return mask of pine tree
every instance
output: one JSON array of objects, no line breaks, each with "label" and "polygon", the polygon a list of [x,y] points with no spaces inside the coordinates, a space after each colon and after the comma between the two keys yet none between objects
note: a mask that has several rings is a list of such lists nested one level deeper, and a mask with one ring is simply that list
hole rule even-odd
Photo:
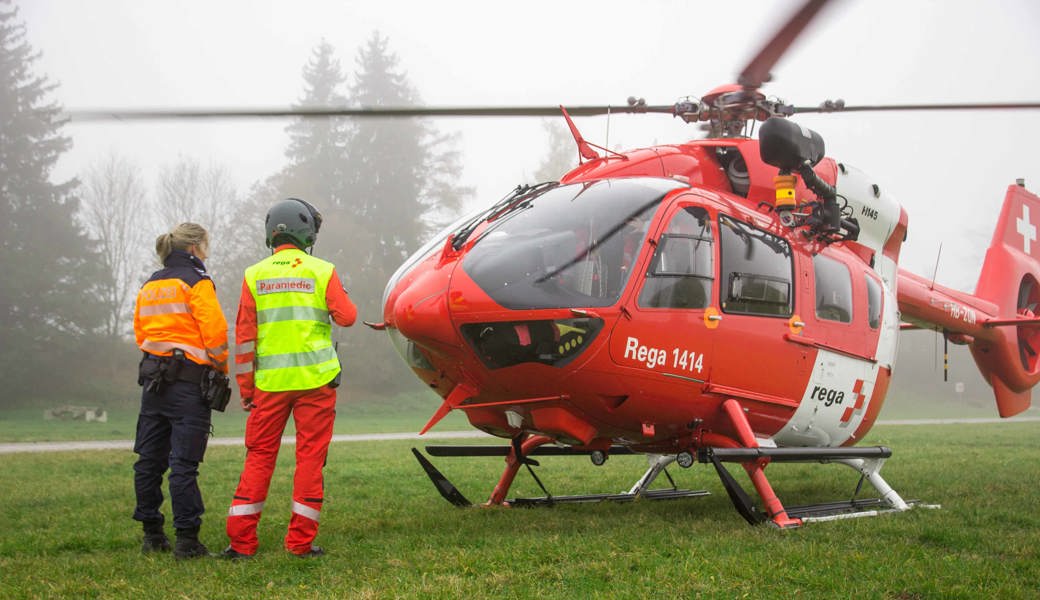
[{"label": "pine tree", "polygon": [[[401,263],[431,235],[456,215],[463,199],[473,190],[456,184],[462,172],[454,137],[440,134],[426,122],[413,118],[381,119],[357,119],[349,133],[344,196],[348,217],[355,226],[358,243],[348,260],[354,271],[350,290],[362,314],[382,320],[381,298],[387,281]],[[351,105],[374,107],[420,105],[420,97],[399,68],[397,57],[390,51],[387,38],[374,33],[356,56],[356,70],[349,91]],[[379,389],[400,388],[401,362],[390,352],[373,353],[370,346],[358,346],[358,337],[348,338],[351,355],[364,359],[364,371]],[[389,343],[380,346],[389,351]]]},{"label": "pine tree", "polygon": [[101,326],[102,314],[95,300],[97,287],[108,283],[98,266],[94,245],[76,223],[76,179],[52,184],[50,174],[61,154],[70,147],[70,140],[61,134],[60,106],[47,98],[56,86],[31,71],[38,57],[26,40],[25,25],[18,20],[18,9],[7,0],[0,0],[0,264],[5,265],[4,282],[0,287],[0,381],[4,381],[3,401],[18,402],[18,392],[45,393],[62,379],[42,375],[57,370]]},{"label": "pine tree", "polygon": [[[285,129],[291,139],[285,155],[290,162],[279,172],[253,188],[243,209],[244,217],[258,223],[255,228],[249,226],[250,235],[258,236],[263,247],[262,219],[267,210],[275,203],[288,197],[300,198],[314,205],[326,217],[319,239],[318,255],[335,263],[351,255],[342,241],[355,239],[352,221],[346,217],[344,186],[346,165],[349,161],[345,148],[351,126],[348,120],[340,118],[299,117]],[[347,101],[341,90],[346,79],[332,45],[323,39],[314,50],[303,70],[304,93],[294,108],[343,106]]]},{"label": "pine tree", "polygon": [[[380,300],[387,280],[406,257],[447,221],[453,219],[462,200],[472,190],[455,184],[461,172],[453,137],[442,135],[419,119],[348,119],[299,117],[286,129],[291,139],[286,154],[290,164],[252,189],[238,220],[254,239],[263,240],[262,219],[271,204],[290,196],[310,201],[322,213],[324,221],[313,253],[334,263],[363,320],[382,321]],[[397,66],[397,58],[389,51],[387,40],[376,33],[357,55],[357,69],[347,95],[342,92],[347,80],[330,44],[324,40],[316,47],[303,71],[304,93],[296,107],[367,106],[401,106],[418,104],[419,98]],[[341,339],[340,349],[351,386],[387,392],[414,381],[383,335],[358,326],[345,333],[333,335]],[[247,262],[259,261],[259,253]]]},{"label": "pine tree", "polygon": [[[295,168],[311,168],[329,178],[342,170],[343,152],[347,137],[348,124],[344,119],[328,118],[300,118],[286,128],[291,142],[285,154]],[[339,62],[335,57],[335,48],[323,39],[312,52],[311,59],[303,69],[304,95],[293,109],[313,107],[324,108],[346,105],[347,99],[339,89],[346,81]],[[328,189],[331,197],[332,185]]]},{"label": "pine tree", "polygon": [[[363,119],[356,123],[348,141],[349,168],[347,181],[348,207],[355,221],[368,238],[364,256],[359,257],[365,277],[381,295],[381,286],[408,255],[456,214],[464,198],[472,193],[472,189],[457,185],[461,170],[455,137],[440,134],[424,121],[413,118]],[[377,32],[357,54],[354,84],[350,87],[351,104],[369,107],[419,105],[420,98],[398,67],[398,59],[389,49],[388,40]]]}]

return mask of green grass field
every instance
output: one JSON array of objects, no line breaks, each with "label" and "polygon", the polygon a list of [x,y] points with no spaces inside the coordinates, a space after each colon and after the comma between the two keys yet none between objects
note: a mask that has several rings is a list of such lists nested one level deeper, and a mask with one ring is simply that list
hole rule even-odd
[{"label": "green grass field", "polygon": [[[670,468],[679,485],[712,492],[705,498],[621,505],[603,504],[534,509],[457,509],[440,499],[409,453],[409,442],[334,443],[326,473],[326,506],[318,541],[329,555],[304,562],[280,549],[290,505],[291,452],[283,452],[261,525],[261,551],[253,561],[234,563],[208,559],[178,563],[169,556],[141,556],[138,524],[132,522],[131,452],[118,451],[5,455],[0,485],[0,598],[695,598],[1040,598],[1040,516],[1036,509],[1040,422],[994,424],[876,427],[865,443],[889,445],[895,452],[882,473],[904,497],[942,504],[942,510],[916,509],[906,513],[820,524],[789,531],[747,526],[732,508],[711,467]],[[545,457],[538,472],[554,494],[627,490],[646,464],[641,457],[615,457],[599,469],[583,458]],[[782,500],[790,504],[847,498],[856,484],[853,471],[837,466],[777,464],[767,470]],[[224,547],[223,518],[244,457],[240,447],[214,447],[202,467],[201,484],[209,508],[201,537],[214,551]],[[484,500],[499,476],[501,458],[437,459],[437,465],[473,500]],[[529,476],[521,472],[512,492],[519,495],[541,495]]]},{"label": "green grass field", "polygon": [[[0,443],[85,440],[126,440],[134,438],[137,414],[136,405],[108,407],[108,421],[103,423],[68,420],[43,420],[44,410],[59,407],[63,402],[55,402],[50,405],[28,408],[0,409]],[[429,390],[414,393],[405,393],[377,401],[369,398],[357,400],[341,397],[337,409],[336,434],[419,431],[440,404],[440,399]],[[889,395],[880,416],[881,420],[968,417],[997,417],[992,398],[974,399],[960,399],[947,396],[913,397],[896,392]],[[213,435],[217,437],[241,437],[244,432],[247,413],[241,410],[235,398],[224,413],[213,412]],[[472,429],[463,414],[454,410],[436,426],[439,431]],[[1040,416],[1040,408],[1035,407],[1028,412],[1033,416]],[[291,419],[286,433],[293,432]]]},{"label": "green grass field", "polygon": [[[23,408],[0,410],[0,443],[85,440],[129,440],[135,437],[137,407],[109,408],[107,422],[103,423],[78,420],[43,420],[44,408],[55,408],[49,406],[40,408]],[[356,402],[340,400],[337,406],[336,434],[384,432],[418,432],[441,403],[435,394],[420,394],[403,394],[381,402],[367,401]],[[244,433],[247,413],[243,411],[235,397],[224,412],[212,412],[213,436],[218,437],[241,437]],[[437,427],[442,430],[453,429],[462,430],[471,428],[463,415],[456,411],[448,415]],[[291,418],[287,428],[287,434],[292,434],[294,430]]]}]

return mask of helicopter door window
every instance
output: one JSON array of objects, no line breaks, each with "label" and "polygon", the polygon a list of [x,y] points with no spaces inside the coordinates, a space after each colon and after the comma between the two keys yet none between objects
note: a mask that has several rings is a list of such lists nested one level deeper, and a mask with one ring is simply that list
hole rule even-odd
[{"label": "helicopter door window", "polygon": [[639,306],[655,308],[705,308],[710,305],[713,276],[713,236],[707,211],[701,207],[688,207],[675,215],[660,239],[638,301]]},{"label": "helicopter door window", "polygon": [[788,317],[793,313],[792,284],[793,262],[790,247],[786,241],[731,218],[720,215],[721,268],[723,289],[721,307],[727,313]]},{"label": "helicopter door window", "polygon": [[876,329],[880,326],[882,302],[882,293],[881,284],[871,276],[865,274],[864,276],[866,281],[868,305],[868,324],[871,329]]},{"label": "helicopter door window", "polygon": [[815,303],[816,315],[818,319],[848,323],[852,321],[852,285],[850,273],[846,265],[835,259],[822,255],[818,255],[813,258],[816,288]]}]

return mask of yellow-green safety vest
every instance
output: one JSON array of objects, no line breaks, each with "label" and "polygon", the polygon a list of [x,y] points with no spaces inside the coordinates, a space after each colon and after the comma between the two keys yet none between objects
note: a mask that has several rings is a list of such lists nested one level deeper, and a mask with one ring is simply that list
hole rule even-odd
[{"label": "yellow-green safety vest", "polygon": [[286,249],[278,252],[246,269],[245,278],[256,304],[257,320],[257,340],[255,348],[255,387],[268,392],[314,389],[331,382],[340,371],[340,363],[331,339],[331,324],[326,298],[326,289],[334,271],[334,265],[297,249]]}]

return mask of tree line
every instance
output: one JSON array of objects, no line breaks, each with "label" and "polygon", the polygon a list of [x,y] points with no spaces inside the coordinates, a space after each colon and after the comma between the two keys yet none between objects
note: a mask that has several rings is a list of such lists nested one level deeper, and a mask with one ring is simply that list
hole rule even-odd
[{"label": "tree line", "polygon": [[[266,255],[262,222],[269,206],[286,197],[300,197],[318,206],[325,220],[314,253],[336,264],[363,318],[381,320],[382,288],[399,264],[429,236],[454,218],[472,189],[459,183],[461,168],[457,139],[418,119],[297,118],[289,124],[284,166],[243,192],[236,189],[226,167],[185,156],[162,168],[152,186],[132,160],[117,154],[100,157],[75,178],[54,183],[52,173],[60,156],[70,148],[71,139],[62,133],[61,105],[53,98],[56,85],[33,70],[39,55],[29,44],[16,5],[0,0],[0,259],[8,267],[0,293],[0,377],[5,384],[0,407],[78,402],[105,404],[134,401],[137,351],[132,339],[132,312],[138,288],[158,265],[152,250],[155,236],[184,221],[198,222],[209,230],[212,240],[209,264],[228,322],[233,326],[244,268]],[[410,84],[386,38],[375,32],[356,52],[354,71],[345,72],[331,43],[321,40],[302,69],[303,91],[294,107],[342,105],[390,106],[420,104],[419,94]],[[379,397],[417,389],[417,384],[384,335],[360,325],[336,334],[348,388]]]}]

